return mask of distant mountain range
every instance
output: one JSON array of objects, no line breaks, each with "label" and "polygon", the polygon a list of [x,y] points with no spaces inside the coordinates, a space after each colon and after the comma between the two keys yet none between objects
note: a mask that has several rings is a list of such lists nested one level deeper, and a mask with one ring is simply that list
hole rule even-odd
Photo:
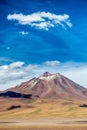
[{"label": "distant mountain range", "polygon": [[82,99],[87,99],[87,89],[79,85],[62,75],[58,73],[54,74],[48,73],[50,72],[47,72],[43,73],[40,77],[36,78],[36,77],[13,88],[7,89],[9,90],[3,91],[4,92],[0,93],[0,97],[8,97],[13,98],[11,97],[18,98],[42,98],[46,99],[44,98],[51,99],[61,99],[72,100],[79,99],[77,100]]}]

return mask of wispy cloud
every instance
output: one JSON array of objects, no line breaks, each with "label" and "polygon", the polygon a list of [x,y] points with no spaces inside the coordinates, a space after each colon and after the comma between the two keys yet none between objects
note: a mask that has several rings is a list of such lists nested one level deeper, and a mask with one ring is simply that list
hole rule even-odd
[{"label": "wispy cloud", "polygon": [[19,33],[23,35],[28,35],[30,33],[26,31],[20,31]]},{"label": "wispy cloud", "polygon": [[31,64],[27,65],[23,62],[20,61],[11,63],[12,64],[4,65],[0,66],[0,90],[3,90],[7,88],[15,86],[21,83],[22,82],[24,82],[34,77],[38,77],[39,76],[46,71],[53,73],[58,73],[58,72],[66,76],[72,80],[83,86],[87,87],[87,64],[80,64],[73,62],[62,63],[56,60],[52,61],[47,61],[41,64]]},{"label": "wispy cloud", "polygon": [[44,62],[44,65],[53,66],[54,67],[60,64],[60,61],[55,60],[53,61],[48,61]]},{"label": "wispy cloud", "polygon": [[14,13],[15,14],[9,14],[7,17],[8,20],[13,20],[18,21],[19,24],[24,25],[28,25],[32,27],[34,27],[40,29],[49,30],[49,28],[54,27],[57,25],[59,25],[64,28],[66,28],[66,26],[71,27],[72,27],[72,23],[70,21],[70,16],[67,14],[61,15],[53,14],[55,13],[46,12],[42,11],[44,12],[37,12],[27,15],[21,14],[23,13],[18,14]]},{"label": "wispy cloud", "polygon": [[12,62],[12,60],[6,57],[0,57],[0,62]]}]

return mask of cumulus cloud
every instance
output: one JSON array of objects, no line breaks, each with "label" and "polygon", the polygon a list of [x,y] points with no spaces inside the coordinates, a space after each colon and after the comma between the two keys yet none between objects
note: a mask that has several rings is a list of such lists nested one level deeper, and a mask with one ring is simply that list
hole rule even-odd
[{"label": "cumulus cloud", "polygon": [[11,63],[7,65],[4,65],[0,66],[0,90],[4,90],[10,87],[13,87],[21,83],[22,82],[24,82],[34,77],[38,77],[39,76],[43,73],[47,71],[51,73],[60,73],[66,76],[77,83],[85,87],[87,87],[87,64],[81,64],[73,62],[63,63],[60,62],[56,60],[52,61],[47,61],[41,64],[31,64],[27,65],[23,62],[20,61]]},{"label": "cumulus cloud", "polygon": [[0,66],[0,90],[2,90],[16,85],[20,83],[29,79],[34,76],[33,73],[33,69],[36,68],[36,65],[29,65],[25,66],[24,62],[18,61],[19,62],[14,62],[8,65],[4,65]]},{"label": "cumulus cloud", "polygon": [[20,31],[19,33],[23,35],[28,35],[30,33],[26,31]]},{"label": "cumulus cloud", "polygon": [[13,68],[11,69],[21,67],[24,65],[24,62],[22,62],[18,61],[20,62],[14,62],[12,63],[8,66],[10,69]]},{"label": "cumulus cloud", "polygon": [[54,27],[57,25],[59,25],[63,27],[64,28],[65,28],[67,27],[65,26],[72,27],[72,23],[70,21],[70,16],[67,14],[61,15],[53,14],[55,13],[46,12],[42,11],[44,12],[37,12],[27,15],[21,14],[23,13],[18,14],[14,13],[15,14],[9,14],[7,17],[8,20],[13,20],[18,21],[19,24],[24,25],[28,25],[32,27],[34,27],[40,29],[49,30],[49,28]]}]

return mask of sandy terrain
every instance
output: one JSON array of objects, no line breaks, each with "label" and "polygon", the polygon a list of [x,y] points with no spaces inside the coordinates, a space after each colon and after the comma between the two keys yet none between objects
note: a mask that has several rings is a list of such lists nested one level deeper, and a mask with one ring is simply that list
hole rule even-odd
[{"label": "sandy terrain", "polygon": [[4,119],[0,119],[0,126],[15,126],[13,125],[18,126],[64,126],[62,125],[67,126],[71,126],[73,125],[77,126],[75,125],[83,126],[87,126],[87,119],[65,119],[51,118],[45,118],[41,119],[38,118],[34,119],[22,119],[24,120],[20,119],[10,119],[6,120]]},{"label": "sandy terrain", "polygon": [[36,119],[22,120],[23,119],[19,120],[13,119],[3,120],[5,119],[1,120],[0,118],[0,130],[87,130],[87,119],[80,119],[82,120],[76,119],[63,119],[65,120],[56,118],[54,119],[45,118],[43,119]]}]

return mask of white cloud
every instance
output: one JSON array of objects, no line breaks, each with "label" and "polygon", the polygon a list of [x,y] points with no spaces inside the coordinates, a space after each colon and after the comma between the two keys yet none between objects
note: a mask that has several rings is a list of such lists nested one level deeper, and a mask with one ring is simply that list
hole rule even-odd
[{"label": "white cloud", "polygon": [[30,33],[26,31],[20,31],[22,32],[18,32],[23,35],[28,35]]},{"label": "white cloud", "polygon": [[24,62],[19,62],[21,61],[17,62],[14,62],[9,65],[10,70],[11,69],[21,67],[24,65]]},{"label": "white cloud", "polygon": [[44,12],[37,12],[27,15],[21,14],[23,13],[17,14],[9,14],[7,17],[8,20],[14,20],[19,22],[19,24],[24,25],[28,25],[32,27],[34,27],[40,29],[49,30],[49,28],[54,27],[57,25],[59,25],[63,27],[64,28],[66,28],[66,24],[68,27],[72,27],[72,22],[71,24],[69,17],[71,17],[67,14],[61,15],[53,14],[55,13],[46,12],[42,11]]},{"label": "white cloud", "polygon": [[6,89],[10,87],[16,86],[16,85],[21,83],[22,82],[27,80],[34,76],[33,73],[33,69],[36,68],[36,65],[30,65],[30,64],[26,66],[25,67],[24,62],[18,61],[19,62],[14,62],[8,65],[4,65],[0,66],[0,90],[2,90]]},{"label": "white cloud", "polygon": [[42,22],[40,23],[36,24],[38,23],[32,23],[31,26],[34,27],[41,29],[48,30],[46,31],[50,30],[47,28],[54,27],[54,26],[55,25],[50,22]]},{"label": "white cloud", "polygon": [[59,65],[60,61],[54,60],[56,61],[47,61],[43,64],[50,66],[54,66],[54,67],[58,65]]},{"label": "white cloud", "polygon": [[47,61],[41,64],[33,64],[25,65],[25,63],[20,61],[11,63],[12,64],[0,66],[0,90],[2,90],[6,89],[10,87],[13,87],[21,83],[22,82],[24,82],[34,77],[38,77],[39,76],[43,73],[47,71],[51,73],[60,73],[66,76],[77,83],[83,86],[87,87],[87,66],[86,62],[85,64],[70,62],[66,63],[62,63],[56,60],[52,61]]}]

